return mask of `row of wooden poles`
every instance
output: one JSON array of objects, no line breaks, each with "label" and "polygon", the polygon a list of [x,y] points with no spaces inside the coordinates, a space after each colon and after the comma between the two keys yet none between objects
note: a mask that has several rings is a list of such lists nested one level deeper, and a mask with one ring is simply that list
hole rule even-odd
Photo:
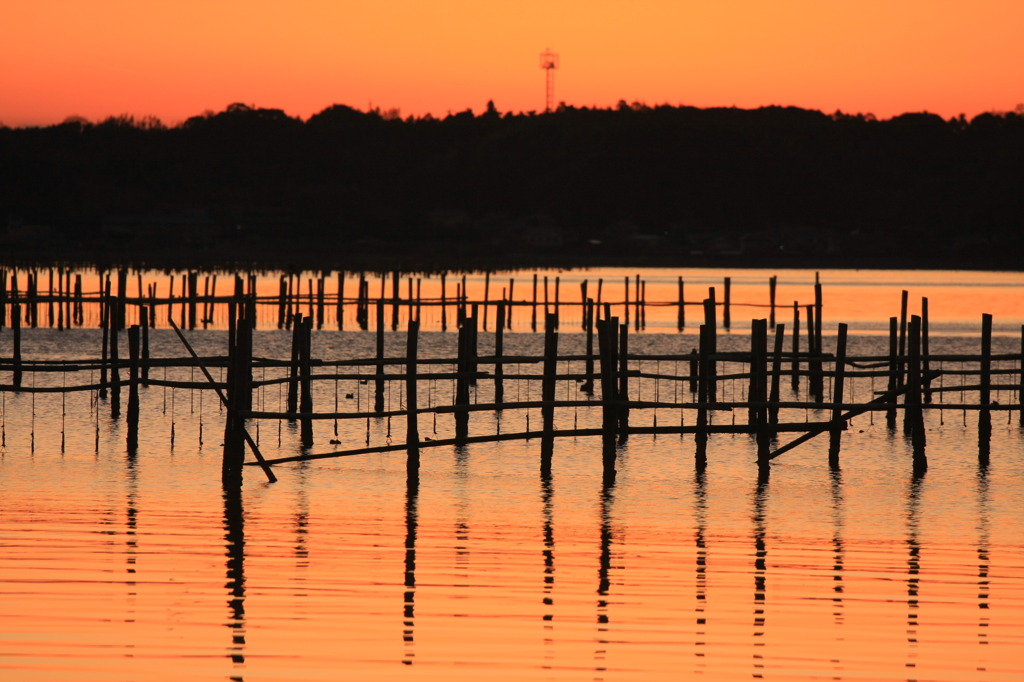
[{"label": "row of wooden poles", "polygon": [[[200,273],[195,271],[168,276],[166,293],[160,296],[156,282],[144,284],[142,274],[137,272],[137,295],[129,296],[129,271],[99,272],[96,291],[84,293],[81,273],[50,268],[47,277],[37,270],[23,273],[26,288],[22,289],[17,272],[0,268],[0,330],[7,324],[16,325],[14,308],[20,306],[18,323],[31,327],[46,326],[61,329],[85,325],[85,305],[104,307],[108,298],[116,299],[118,328],[124,330],[129,306],[137,309],[140,326],[144,320],[153,328],[161,319],[172,319],[175,308],[179,308],[179,326],[190,330],[207,327],[214,319],[215,306],[229,304],[238,293],[238,280],[243,281],[243,292],[258,307],[276,306],[278,328],[290,329],[297,315],[314,320],[318,330],[324,327],[327,309],[333,305],[338,330],[344,329],[345,307],[354,305],[357,328],[369,329],[370,311],[376,301],[385,301],[391,308],[391,330],[398,330],[401,309],[408,309],[407,319],[418,319],[422,306],[440,307],[441,329],[448,330],[448,308],[454,308],[457,328],[470,304],[480,307],[484,332],[488,330],[490,312],[502,303],[508,312],[504,323],[511,329],[513,308],[529,308],[531,330],[538,330],[538,309],[541,322],[551,309],[559,318],[563,309],[576,306],[582,313],[591,297],[602,307],[606,282],[600,277],[594,286],[589,280],[581,281],[579,301],[563,300],[560,277],[532,275],[532,296],[516,300],[514,276],[495,299],[491,294],[491,272],[485,273],[482,300],[469,301],[466,274],[456,281],[454,293],[450,297],[446,273],[441,273],[439,298],[422,297],[422,278],[408,277],[405,297],[401,290],[403,275],[397,271],[380,276],[379,296],[371,297],[371,283],[364,273],[358,273],[355,296],[346,298],[346,272],[337,272],[336,292],[327,293],[327,274],[308,279],[305,294],[300,275],[280,275],[277,296],[257,296],[257,275],[235,276],[234,294],[217,295],[218,274],[205,274],[200,287]],[[686,324],[686,307],[701,307],[700,301],[686,301],[684,277],[677,277],[678,296],[674,301],[647,301],[647,282],[638,275],[623,278],[623,299],[609,303],[621,309],[626,324],[630,323],[631,311],[635,330],[646,328],[647,306],[674,306],[677,310],[677,329],[682,330]],[[732,305],[769,308],[769,324],[775,325],[776,311],[785,307],[776,304],[777,278],[773,276],[768,280],[769,304],[733,304],[731,277],[724,277],[721,326],[731,329]],[[820,311],[821,284],[816,278],[816,305]],[[157,315],[159,307],[167,307],[167,315]],[[45,278],[49,287],[40,287]]]},{"label": "row of wooden poles", "polygon": [[[768,347],[769,320],[752,320],[749,352],[719,352],[717,334],[719,305],[712,287],[704,301],[698,348],[685,355],[640,355],[629,352],[629,325],[611,314],[612,305],[588,298],[584,307],[585,353],[577,356],[558,355],[558,314],[545,314],[543,356],[507,356],[503,354],[508,302],[497,302],[493,355],[478,355],[479,306],[470,304],[459,314],[457,359],[418,359],[419,319],[409,321],[405,358],[384,357],[386,300],[376,301],[376,357],[344,361],[316,360],[310,351],[314,318],[296,312],[292,323],[292,356],[285,360],[253,359],[252,346],[256,301],[239,276],[229,303],[228,357],[198,358],[182,334],[191,358],[148,358],[148,315],[140,315],[141,324],[128,327],[128,360],[118,358],[119,330],[125,310],[116,296],[104,297],[102,355],[98,362],[23,362],[17,334],[11,363],[0,369],[12,372],[12,382],[0,391],[50,391],[94,390],[109,400],[112,417],[121,417],[121,385],[128,388],[127,428],[129,451],[137,448],[139,386],[150,385],[214,389],[226,406],[224,469],[226,478],[240,475],[246,442],[259,452],[244,428],[247,419],[298,419],[304,454],[275,462],[405,449],[415,458],[422,447],[539,437],[542,468],[550,468],[554,440],[562,436],[601,435],[606,476],[615,476],[615,443],[633,433],[693,433],[696,441],[696,466],[706,467],[708,436],[713,433],[745,433],[754,437],[761,466],[817,434],[830,434],[829,462],[838,465],[842,431],[851,417],[869,411],[885,411],[887,422],[895,428],[898,408],[902,407],[904,430],[913,443],[915,469],[927,466],[923,413],[926,408],[978,410],[979,458],[988,460],[992,410],[1018,409],[1024,426],[1024,406],[992,405],[991,391],[1010,389],[1024,395],[1024,377],[1017,367],[993,369],[992,360],[1018,362],[1024,357],[1024,328],[1021,354],[992,357],[992,316],[983,315],[979,355],[938,356],[928,353],[927,299],[922,299],[922,314],[907,316],[907,295],[903,296],[900,319],[890,318],[890,351],[887,356],[846,357],[847,325],[838,325],[835,354],[822,351],[820,304],[806,307],[805,350],[801,348],[800,307],[795,305],[790,351],[784,350],[785,324],[775,324],[773,348]],[[406,442],[312,455],[313,420],[366,418],[404,416],[407,426]],[[313,380],[371,380],[374,387],[374,408],[365,412],[314,412]],[[469,436],[469,423],[473,412],[539,408],[543,422],[540,431]],[[630,400],[630,380],[634,378],[686,382],[694,401]],[[74,386],[24,387],[22,372],[98,371],[100,383]],[[596,406],[602,409],[601,428],[554,430],[555,409]],[[976,362],[978,369],[958,372],[978,376],[978,384],[936,388],[930,362]],[[285,413],[252,411],[252,389],[274,382],[288,384],[288,405]],[[846,379],[871,376],[886,378],[886,390],[866,403],[850,404],[843,400]],[[419,381],[435,379],[455,381],[453,405],[418,406]],[[454,437],[429,441],[419,438],[418,418],[426,413],[453,413]],[[630,411],[640,409],[679,410],[679,425],[654,425],[630,427]],[[173,381],[149,377],[150,368],[161,367],[200,367],[208,383]],[[541,381],[540,401],[506,401],[504,381]],[[818,422],[780,423],[780,408],[830,409],[830,419]],[[687,375],[641,373],[628,364],[647,360],[673,361],[689,368]],[[940,391],[978,391],[977,404],[931,404],[933,393]],[[795,389],[806,376],[811,401],[782,401],[779,384],[787,374]],[[719,383],[726,381],[748,381],[747,401],[727,402],[719,398]],[[493,381],[493,403],[471,404],[469,388],[482,379]],[[396,410],[384,409],[388,382],[404,382],[405,405]],[[579,400],[556,400],[557,381],[576,381],[585,397]],[[747,410],[747,424],[713,424],[714,411]],[[287,367],[287,377],[254,382],[254,367]],[[541,374],[505,374],[507,365],[541,363]],[[719,377],[719,365],[724,362],[747,364],[748,371]],[[558,362],[582,362],[583,373],[557,373]],[[1018,384],[992,384],[993,374],[1018,374]],[[342,374],[340,367],[373,367],[373,374]],[[420,371],[420,365],[454,365],[454,372]],[[214,381],[208,367],[227,368],[226,381]],[[781,433],[800,433],[793,442],[777,445]],[[825,377],[832,377],[831,403],[825,403]],[[11,317],[17,331],[21,305],[14,304]],[[687,426],[683,414],[695,409],[695,422]],[[313,368],[335,368],[333,373],[313,373]],[[398,365],[405,371],[386,373],[384,369]]]}]

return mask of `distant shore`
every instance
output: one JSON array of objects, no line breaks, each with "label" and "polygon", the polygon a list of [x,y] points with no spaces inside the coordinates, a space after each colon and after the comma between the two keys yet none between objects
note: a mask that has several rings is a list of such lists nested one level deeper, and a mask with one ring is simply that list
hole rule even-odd
[{"label": "distant shore", "polygon": [[379,272],[502,271],[537,269],[580,269],[604,267],[670,268],[801,269],[982,270],[1001,271],[1024,271],[1024,260],[1017,253],[1002,251],[997,253],[969,252],[912,257],[901,251],[882,253],[810,253],[750,252],[726,254],[690,253],[668,250],[617,249],[613,252],[592,247],[530,252],[447,248],[409,250],[383,245],[370,249],[299,243],[269,245],[265,248],[242,248],[224,243],[200,247],[116,248],[109,245],[90,247],[79,245],[7,248],[0,257],[0,267],[96,267],[103,269],[118,267],[165,270],[194,269],[206,270],[357,271]]}]

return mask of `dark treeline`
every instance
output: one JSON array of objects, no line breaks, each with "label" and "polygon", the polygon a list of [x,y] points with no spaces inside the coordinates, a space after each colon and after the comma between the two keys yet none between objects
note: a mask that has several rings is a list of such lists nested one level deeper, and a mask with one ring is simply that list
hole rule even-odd
[{"label": "dark treeline", "polygon": [[612,109],[562,108],[551,114],[500,114],[490,103],[485,112],[415,119],[335,105],[303,121],[276,110],[234,105],[173,127],[121,117],[94,124],[77,118],[49,127],[0,130],[0,241],[11,258],[104,259],[174,265],[186,260],[228,260],[331,267],[382,262],[384,257],[415,266],[635,262],[850,265],[1021,267],[1024,220],[1024,115],[1018,112],[947,120],[923,112],[888,119],[776,107],[753,110],[627,105]]}]

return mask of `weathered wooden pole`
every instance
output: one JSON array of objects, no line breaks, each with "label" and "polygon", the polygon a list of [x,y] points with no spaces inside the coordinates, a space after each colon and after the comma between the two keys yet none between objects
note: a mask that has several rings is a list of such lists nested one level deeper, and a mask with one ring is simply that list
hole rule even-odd
[{"label": "weathered wooden pole", "polygon": [[752,421],[757,448],[757,461],[760,469],[768,466],[770,450],[770,433],[768,427],[768,406],[767,320],[763,319],[756,319],[751,321],[751,390],[747,398],[753,406]]},{"label": "weathered wooden pole", "polygon": [[109,281],[105,291],[101,290],[99,308],[100,326],[102,331],[100,367],[100,382],[99,397],[105,400],[108,396],[108,385],[107,381],[108,371],[109,345],[109,323],[107,317],[109,313]]},{"label": "weathered wooden pole", "polygon": [[392,280],[392,316],[391,327],[392,331],[397,331],[399,321],[400,299],[400,271],[393,271]]},{"label": "weathered wooden pole", "polygon": [[298,411],[299,389],[299,377],[301,358],[301,331],[302,313],[296,312],[292,319],[291,349],[288,372],[289,378],[288,383],[287,406],[286,410],[289,415],[293,415]]},{"label": "weathered wooden pole", "polygon": [[196,328],[197,320],[198,284],[198,272],[190,271],[187,278],[188,284],[188,317],[189,327],[192,331]]},{"label": "weathered wooden pole", "polygon": [[22,311],[20,303],[16,302],[11,305],[12,350],[12,385],[16,387],[21,387],[23,378],[21,347],[21,329]]},{"label": "weathered wooden pole", "polygon": [[619,364],[618,389],[616,395],[619,406],[619,436],[620,442],[624,442],[628,437],[630,410],[629,405],[628,344],[629,324],[621,324],[619,330],[618,358]]},{"label": "weathered wooden pole", "polygon": [[894,429],[896,425],[896,400],[895,393],[898,389],[898,376],[900,372],[900,363],[898,341],[898,321],[896,317],[890,317],[889,336],[889,366],[887,392],[894,395],[887,401],[889,406],[886,412],[886,424],[889,429]]},{"label": "weathered wooden pole", "polygon": [[677,331],[682,331],[685,326],[685,312],[684,289],[684,285],[683,276],[678,276],[678,291],[677,324]]},{"label": "weathered wooden pole", "polygon": [[485,279],[483,303],[483,329],[485,332],[488,330],[489,308],[490,271],[485,271]]},{"label": "weathered wooden pole", "polygon": [[[698,471],[703,471],[706,467],[707,462],[708,424],[708,404],[710,400],[710,384],[712,360],[710,354],[712,332],[710,326],[706,323],[699,326],[699,361],[697,399],[698,406],[695,436],[695,466]],[[708,306],[705,299],[705,312]]]},{"label": "weathered wooden pole", "polygon": [[908,306],[908,292],[904,289],[901,293],[901,309],[899,337],[897,387],[902,388],[905,384],[905,377],[907,320]]},{"label": "weathered wooden pole", "polygon": [[508,299],[509,305],[507,313],[507,327],[510,332],[513,324],[512,319],[512,314],[515,308],[514,300],[514,287],[515,279],[511,277],[509,281]]},{"label": "weathered wooden pole", "polygon": [[603,463],[605,474],[614,476],[616,452],[615,438],[617,422],[617,393],[616,376],[618,360],[617,351],[618,318],[609,317],[606,313],[605,318],[597,321],[598,340],[600,359],[600,370],[602,413],[602,443]]},{"label": "weathered wooden pole", "polygon": [[824,387],[822,363],[822,354],[820,345],[821,337],[816,331],[819,327],[816,306],[807,306],[808,344],[808,351],[809,391],[814,400],[819,403],[824,402]]},{"label": "weathered wooden pole", "polygon": [[723,306],[723,325],[726,330],[731,328],[731,277],[724,277],[724,283]]},{"label": "weathered wooden pole", "polygon": [[[311,413],[313,412],[311,358],[311,340],[313,324],[312,316],[305,318],[296,326],[300,328],[300,396],[299,410],[301,415],[300,420],[300,432],[301,444],[303,448],[313,447],[313,431]],[[241,406],[244,410],[244,400]]]},{"label": "weathered wooden pole", "polygon": [[777,280],[777,276],[774,275],[769,278],[769,298],[770,312],[769,325],[775,328],[776,322],[776,302]]},{"label": "weathered wooden pole", "polygon": [[545,331],[542,388],[542,405],[541,410],[542,420],[541,461],[541,472],[550,472],[554,438],[554,404],[556,392],[557,352],[558,345],[557,314],[546,314],[545,319]]},{"label": "weathered wooden pole", "polygon": [[419,462],[418,400],[417,374],[418,370],[418,336],[420,324],[418,320],[410,319],[407,325],[406,368],[406,434],[407,456],[407,471],[411,473],[414,469],[418,474]]},{"label": "weathered wooden pole", "polygon": [[580,302],[581,324],[581,329],[585,332],[587,328],[587,312],[588,290],[588,282],[585,278],[580,284],[581,294]]},{"label": "weathered wooden pole", "polygon": [[127,410],[127,449],[129,454],[133,455],[137,452],[138,444],[139,410],[139,384],[140,374],[139,370],[140,350],[140,326],[132,325],[128,330],[129,370],[129,392]]},{"label": "weathered wooden pole", "polygon": [[775,331],[769,397],[768,424],[777,424],[779,413],[780,389],[782,366],[782,358],[785,326],[781,323],[775,325]]},{"label": "weathered wooden pole", "polygon": [[493,371],[494,387],[494,402],[497,410],[501,410],[504,402],[503,367],[503,360],[504,330],[506,319],[506,302],[504,300],[497,302],[496,319],[496,325],[494,341],[494,367]]},{"label": "weathered wooden pole", "polygon": [[927,469],[926,444],[926,436],[924,428],[921,391],[922,387],[921,360],[921,318],[917,316],[912,316],[909,329],[908,346],[908,355],[907,392],[904,405],[905,413],[909,416],[910,434],[912,445],[913,469],[915,473],[920,473]]},{"label": "weathered wooden pole", "polygon": [[991,431],[991,365],[992,343],[992,314],[982,314],[982,336],[981,341],[979,409],[978,426],[979,456],[979,464],[986,467],[989,463]]},{"label": "weathered wooden pole", "polygon": [[922,297],[921,330],[921,361],[922,365],[921,370],[923,386],[923,403],[930,404],[932,400],[930,364],[929,357],[930,353],[929,336],[928,303],[928,297]]},{"label": "weathered wooden pole", "polygon": [[701,376],[706,377],[708,395],[706,399],[710,402],[717,402],[717,368],[714,356],[717,352],[717,312],[714,287],[709,287],[709,297],[703,301],[706,335],[706,348],[701,351],[707,356],[706,366],[701,366]]},{"label": "weathered wooden pole", "polygon": [[533,275],[532,298],[531,323],[531,330],[536,333],[537,327],[537,317],[538,295],[538,275],[535,271]]},{"label": "weathered wooden pole", "polygon": [[385,316],[384,303],[383,298],[378,301],[376,309],[376,355],[375,378],[375,388],[374,411],[379,414],[384,413],[385,393],[384,366],[383,360],[384,354]]},{"label": "weathered wooden pole", "polygon": [[[111,394],[110,398],[111,416],[114,420],[119,418],[121,410],[120,395],[119,356],[118,323],[117,304],[108,296],[107,301],[108,308],[107,319],[109,325],[110,343],[110,352]],[[109,280],[107,284],[109,289]]]},{"label": "weathered wooden pole", "polygon": [[794,393],[799,392],[801,363],[799,354],[800,352],[800,307],[798,301],[793,301],[793,308],[792,352],[791,373],[791,388]]},{"label": "weathered wooden pole", "polygon": [[148,363],[150,358],[149,337],[149,330],[150,326],[145,304],[140,304],[141,340],[141,352],[140,356],[143,363],[140,369],[140,374],[142,385],[148,385],[149,372]]},{"label": "weathered wooden pole", "polygon": [[595,378],[594,367],[594,327],[595,307],[593,299],[587,298],[585,303],[584,314],[583,313],[586,337],[585,346],[586,357],[585,364],[585,372],[586,378],[580,388],[581,391],[589,395],[593,395]]},{"label": "weathered wooden pole", "polygon": [[464,444],[468,436],[469,414],[467,408],[470,401],[470,383],[468,374],[470,370],[469,348],[471,341],[471,332],[469,324],[464,324],[458,328],[458,353],[455,398],[455,440],[458,445]]},{"label": "weathered wooden pole", "polygon": [[844,393],[846,352],[847,348],[847,324],[841,322],[838,326],[837,343],[834,367],[833,394],[832,398],[833,406],[831,418],[830,439],[828,458],[830,468],[835,469],[839,468],[839,458],[841,446],[841,438],[842,432],[845,427],[845,422],[842,418],[842,405]]},{"label": "weathered wooden pole", "polygon": [[337,276],[337,290],[336,313],[337,330],[342,331],[344,327],[344,315],[345,283],[344,271],[338,271]]}]

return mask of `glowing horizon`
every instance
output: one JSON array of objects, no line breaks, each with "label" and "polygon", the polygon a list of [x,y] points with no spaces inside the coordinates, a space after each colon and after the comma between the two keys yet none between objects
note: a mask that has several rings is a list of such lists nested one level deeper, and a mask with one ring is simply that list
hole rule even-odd
[{"label": "glowing horizon", "polygon": [[891,117],[905,112],[928,111],[946,117],[1012,110],[1023,98],[1020,87],[1017,29],[1024,21],[1024,4],[1007,0],[980,0],[969,7],[943,0],[833,2],[730,0],[712,4],[643,0],[626,6],[608,1],[545,3],[535,0],[470,4],[456,0],[397,0],[389,4],[304,0],[284,5],[268,1],[203,3],[192,0],[139,2],[100,0],[88,5],[60,0],[47,0],[6,7],[4,39],[0,43],[0,124],[15,127],[52,124],[77,115],[94,122],[115,115],[154,116],[171,126],[208,110],[220,111],[233,102],[282,110],[302,120],[337,103],[360,109],[399,109],[402,116],[444,115],[470,108],[479,114],[492,99],[500,112],[544,110],[544,76],[537,59],[547,47],[562,57],[555,79],[555,101],[579,107],[613,107],[619,101],[674,105],[756,107],[775,105]]}]

